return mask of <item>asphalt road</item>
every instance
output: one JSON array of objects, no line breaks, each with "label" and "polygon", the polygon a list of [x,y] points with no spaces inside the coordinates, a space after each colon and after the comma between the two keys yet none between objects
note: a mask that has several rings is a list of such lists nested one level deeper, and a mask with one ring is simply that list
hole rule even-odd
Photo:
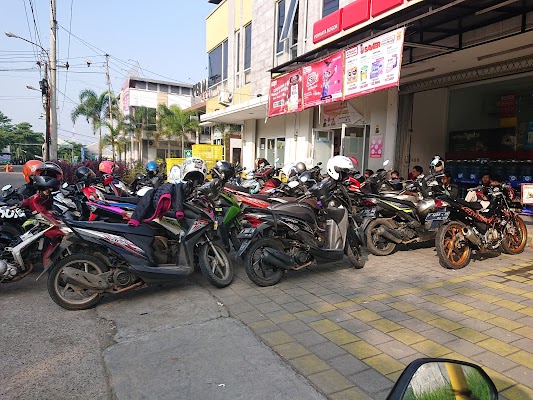
[{"label": "asphalt road", "polygon": [[[46,288],[46,276],[35,282],[40,271],[35,271],[20,282],[0,285],[0,306],[2,316],[0,326],[0,398],[13,399],[199,399],[325,399],[312,386],[255,336],[251,330],[239,321],[230,317],[224,305],[218,302],[203,285],[208,285],[201,275],[193,275],[192,279],[165,286],[158,285],[104,298],[96,309],[79,312],[66,311],[51,301]],[[0,187],[8,183],[18,187],[23,182],[21,173],[0,173]]]}]

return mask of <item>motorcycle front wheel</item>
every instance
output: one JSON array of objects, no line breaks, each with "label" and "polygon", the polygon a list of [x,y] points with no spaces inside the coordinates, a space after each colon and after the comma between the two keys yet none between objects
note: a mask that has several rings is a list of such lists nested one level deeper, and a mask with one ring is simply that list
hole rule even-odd
[{"label": "motorcycle front wheel", "polygon": [[367,246],[368,250],[373,254],[379,256],[385,256],[389,255],[394,252],[396,248],[396,244],[388,240],[377,233],[377,231],[382,225],[386,228],[394,229],[394,225],[388,220],[379,218],[374,220],[369,223],[365,231]]},{"label": "motorcycle front wheel", "polygon": [[93,256],[85,254],[74,254],[64,258],[55,265],[51,270],[48,277],[47,285],[49,294],[53,301],[64,309],[71,310],[83,310],[92,308],[102,299],[103,293],[88,289],[84,289],[66,282],[61,272],[67,267],[75,268],[91,274],[98,275],[109,270],[106,265],[99,259]]},{"label": "motorcycle front wheel", "polygon": [[467,241],[463,236],[462,231],[466,226],[464,223],[457,221],[451,221],[441,226],[438,231],[436,237],[436,249],[440,264],[447,269],[460,269],[469,264],[471,257],[471,249]]},{"label": "motorcycle front wheel", "polygon": [[268,238],[259,238],[247,250],[244,263],[246,273],[249,279],[254,283],[259,286],[265,287],[274,285],[280,282],[284,275],[284,270],[269,263],[264,260],[264,252],[265,248],[270,248],[281,251],[285,251],[283,245],[279,240]]},{"label": "motorcycle front wheel", "polygon": [[527,229],[523,220],[518,216],[514,216],[507,224],[504,231],[504,237],[502,243],[502,248],[505,253],[510,254],[518,254],[523,252],[525,248],[527,241]]},{"label": "motorcycle front wheel", "polygon": [[[345,252],[352,266],[356,269],[360,269],[364,267],[366,261],[362,257],[361,252],[361,248],[358,242],[355,237],[355,232],[348,232],[346,240],[346,247]],[[349,229],[354,229],[350,225]]]},{"label": "motorcycle front wheel", "polygon": [[222,288],[227,286],[233,281],[233,268],[230,262],[227,252],[217,243],[205,243],[200,249],[198,255],[199,266],[204,277],[214,286],[218,288]]}]

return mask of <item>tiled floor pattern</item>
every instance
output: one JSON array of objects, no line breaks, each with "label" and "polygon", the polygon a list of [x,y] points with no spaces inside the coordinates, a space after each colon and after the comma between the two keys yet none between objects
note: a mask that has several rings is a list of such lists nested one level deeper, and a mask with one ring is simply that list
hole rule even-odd
[{"label": "tiled floor pattern", "polygon": [[355,271],[344,264],[316,267],[309,271],[292,272],[278,285],[265,288],[256,286],[248,280],[242,268],[238,268],[236,279],[230,287],[212,292],[228,309],[231,314],[244,322],[267,344],[330,399],[384,399],[401,372],[412,360],[422,357],[442,357],[465,360],[480,364],[496,383],[502,397],[512,400],[533,399],[533,251],[529,249],[517,256],[501,256],[475,261],[461,271],[450,271],[439,266],[434,249],[421,249],[401,251],[387,257],[370,257],[364,269]]}]

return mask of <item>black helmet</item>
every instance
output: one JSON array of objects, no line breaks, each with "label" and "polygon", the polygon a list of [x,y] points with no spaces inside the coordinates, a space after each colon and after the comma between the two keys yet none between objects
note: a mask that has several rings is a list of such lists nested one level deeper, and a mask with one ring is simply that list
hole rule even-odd
[{"label": "black helmet", "polygon": [[306,164],[302,162],[298,162],[295,167],[298,174],[300,174],[306,171],[307,170],[306,165]]},{"label": "black helmet", "polygon": [[77,168],[75,172],[75,176],[79,182],[85,182],[89,183],[93,181],[96,177],[96,175],[93,170],[85,166],[80,166],[82,167]]},{"label": "black helmet", "polygon": [[61,181],[63,176],[63,172],[61,168],[57,164],[50,162],[46,162],[40,166],[36,169],[35,174],[37,176],[45,176],[52,177],[58,180],[59,181]]},{"label": "black helmet", "polygon": [[58,191],[61,185],[61,184],[60,180],[50,176],[39,175],[34,177],[33,181],[33,185],[36,189],[40,190],[51,189],[54,191]]},{"label": "black helmet", "polygon": [[214,174],[219,178],[223,180],[227,180],[231,179],[234,175],[235,174],[235,170],[233,166],[228,162],[224,160],[220,161],[217,161],[213,169]]}]

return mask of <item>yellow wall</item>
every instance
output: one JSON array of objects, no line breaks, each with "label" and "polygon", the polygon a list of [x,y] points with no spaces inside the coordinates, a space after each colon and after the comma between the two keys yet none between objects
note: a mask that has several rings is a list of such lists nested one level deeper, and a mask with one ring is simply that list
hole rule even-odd
[{"label": "yellow wall", "polygon": [[241,3],[243,10],[243,15],[242,26],[247,25],[252,19],[252,0],[234,0],[235,7],[234,11],[235,23],[235,30],[239,30],[241,25],[240,15],[241,9]]},{"label": "yellow wall", "polygon": [[206,18],[206,51],[209,52],[226,39],[228,38],[228,24],[229,12],[228,1],[226,0],[218,6],[219,7]]},{"label": "yellow wall", "polygon": [[249,100],[250,100],[250,89],[251,85],[247,84],[240,88],[236,88],[233,94],[233,104],[237,104],[245,102]]},{"label": "yellow wall", "polygon": [[216,97],[211,98],[206,101],[206,113],[209,113],[214,111],[217,109],[222,109],[226,106],[219,104],[218,100],[218,96],[214,96]]}]

